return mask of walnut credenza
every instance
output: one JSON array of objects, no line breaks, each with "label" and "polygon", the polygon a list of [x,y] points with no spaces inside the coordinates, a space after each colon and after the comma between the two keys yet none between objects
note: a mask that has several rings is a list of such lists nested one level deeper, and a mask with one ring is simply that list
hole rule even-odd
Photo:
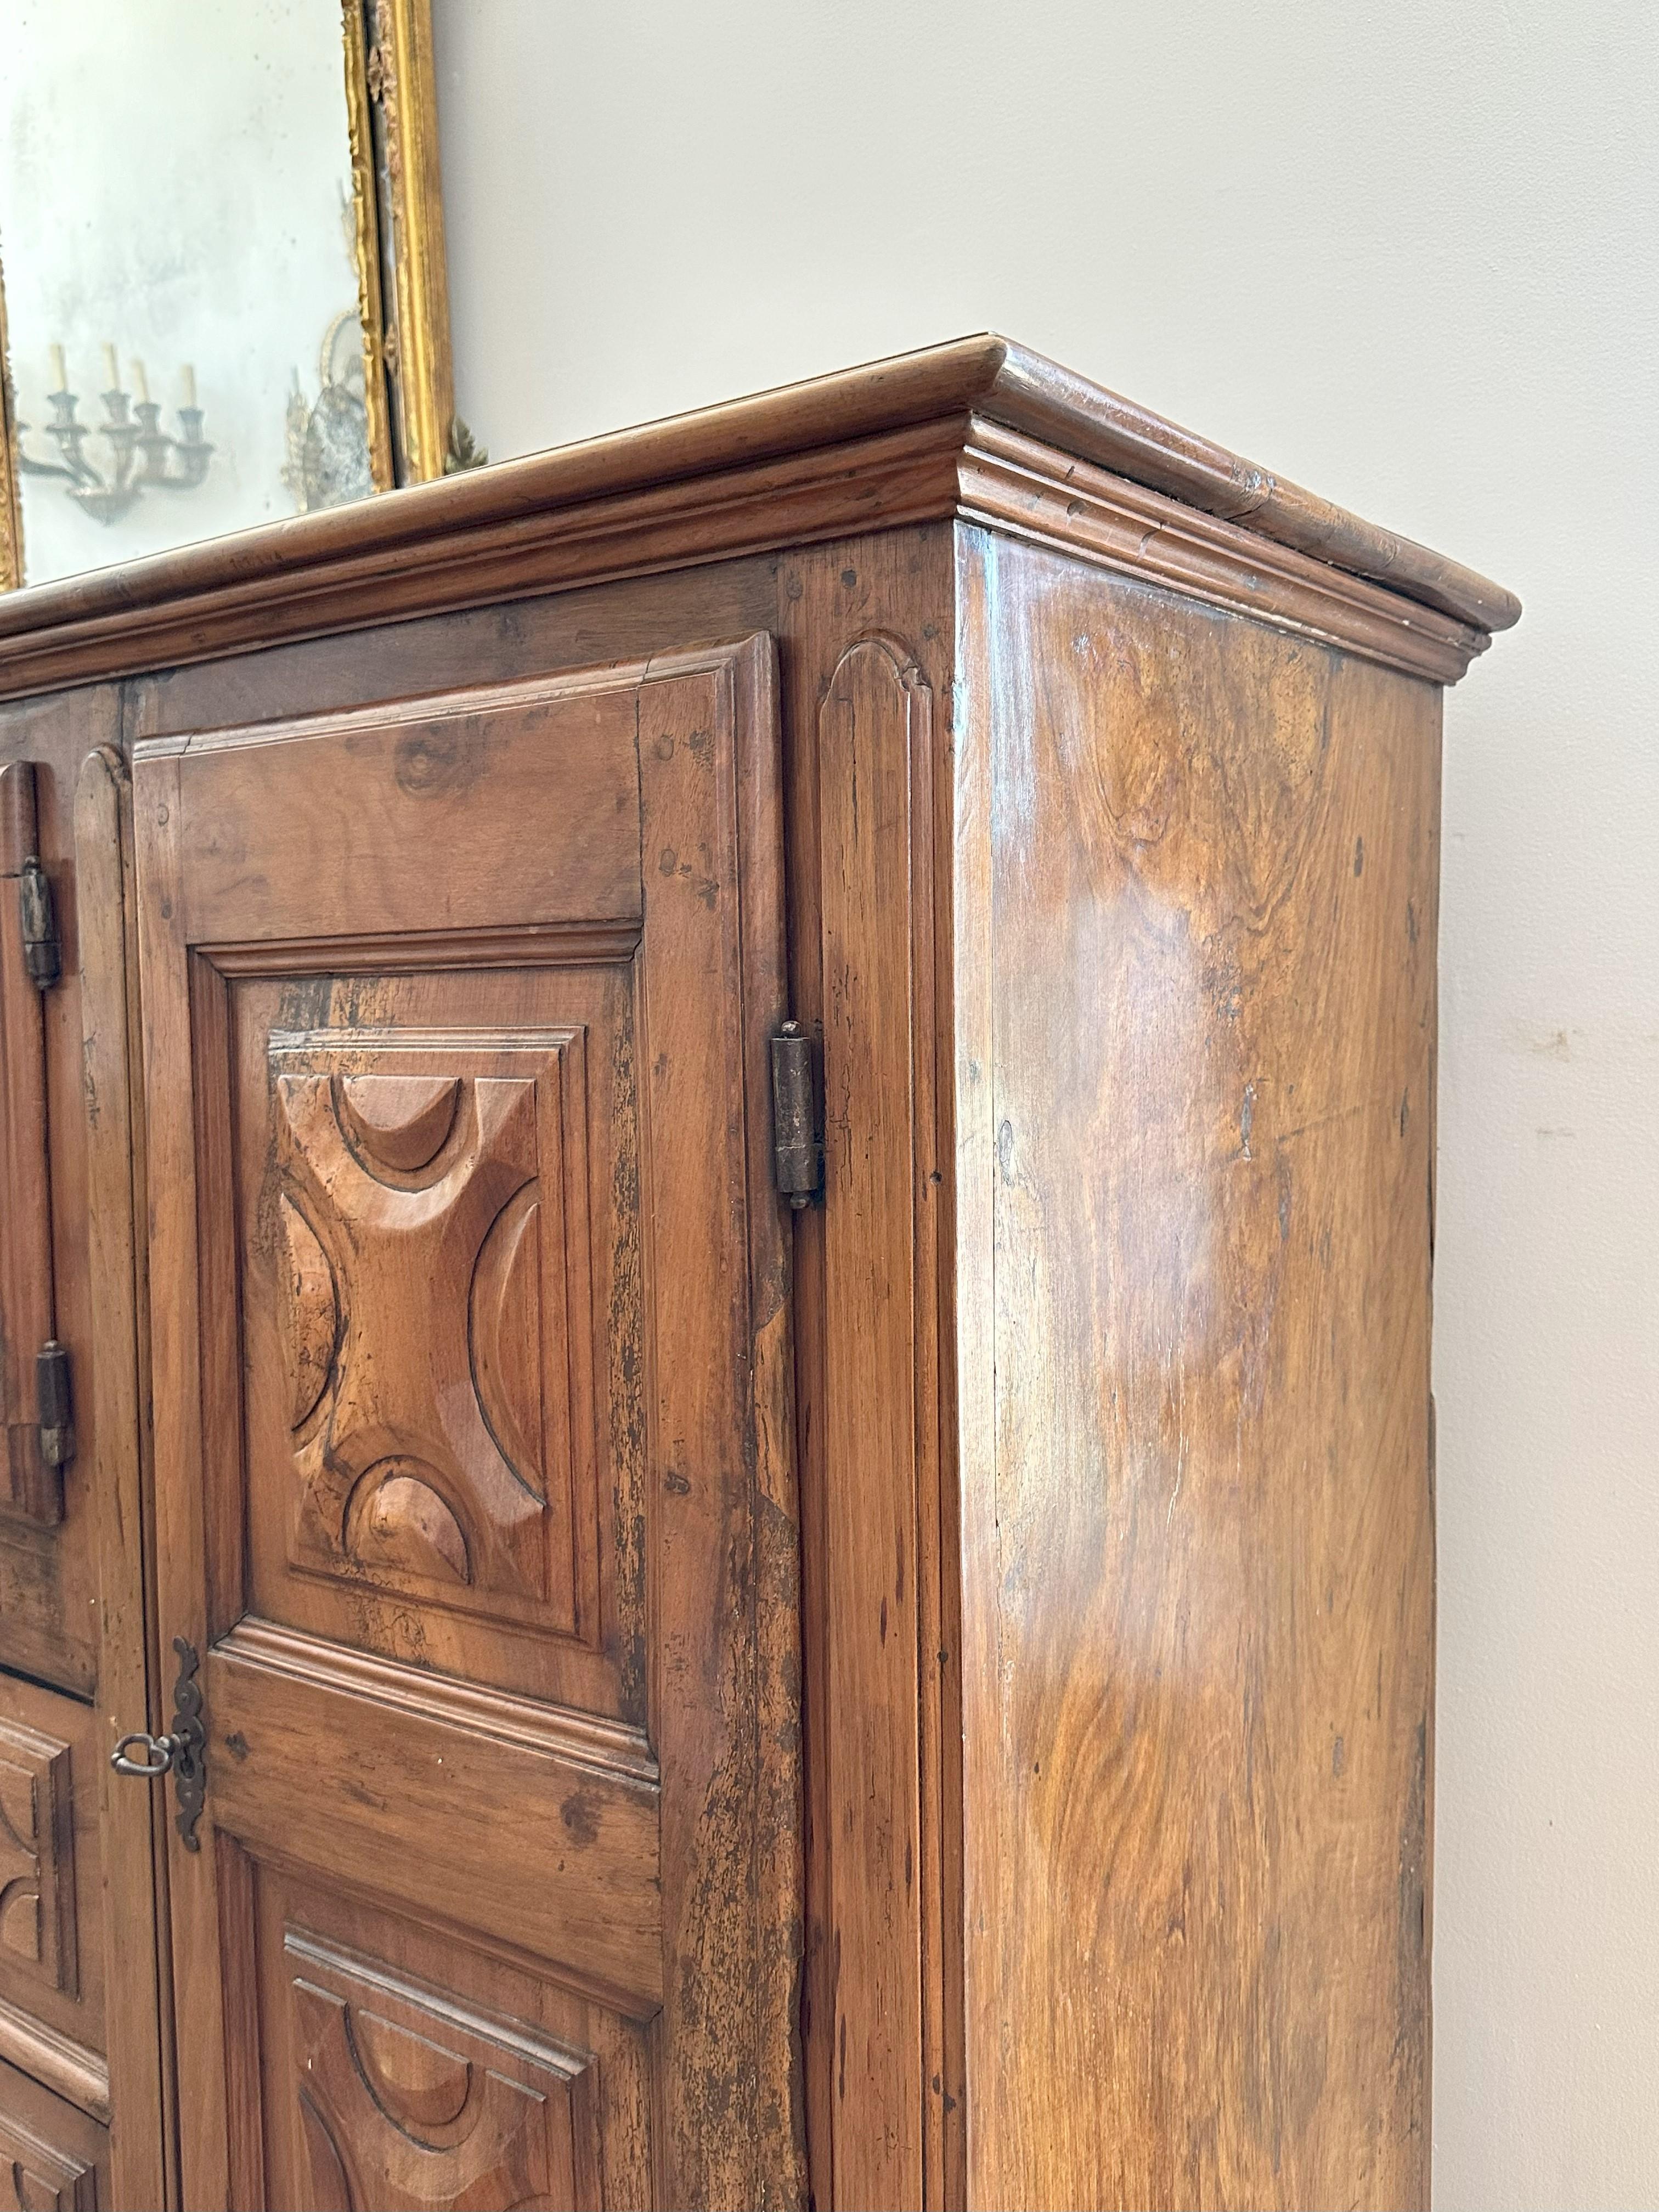
[{"label": "walnut credenza", "polygon": [[0,1528],[0,2172],[27,2205],[1058,2206],[1420,2204],[1427,2200],[1433,1541],[1430,1330],[1441,692],[1519,610],[1509,595],[996,338],[981,338],[0,602],[0,981],[6,1481]]}]

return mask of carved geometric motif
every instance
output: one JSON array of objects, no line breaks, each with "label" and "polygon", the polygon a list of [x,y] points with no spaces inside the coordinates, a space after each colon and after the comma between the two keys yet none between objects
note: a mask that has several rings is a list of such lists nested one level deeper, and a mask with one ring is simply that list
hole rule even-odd
[{"label": "carved geometric motif", "polygon": [[96,2168],[35,2138],[21,2126],[0,2113],[0,2212],[96,2212]]},{"label": "carved geometric motif", "polygon": [[575,2212],[599,2203],[595,2063],[590,2054],[560,2047],[532,2025],[482,2012],[406,1979],[383,1965],[290,1929],[283,1942],[295,2025],[297,2123],[313,2212],[398,2212],[404,2207]]},{"label": "carved geometric motif", "polygon": [[12,1720],[0,1720],[0,1968],[14,1968],[67,1995],[75,1995],[77,1981],[70,1747]]},{"label": "carved geometric motif", "polygon": [[274,1036],[282,1340],[298,1493],[291,1555],[297,1566],[465,1611],[519,1613],[552,1631],[578,1629],[578,1548],[591,1540],[592,1476],[578,1380],[589,1299],[581,1032],[566,1029],[503,1042],[402,1035],[381,1046]]}]

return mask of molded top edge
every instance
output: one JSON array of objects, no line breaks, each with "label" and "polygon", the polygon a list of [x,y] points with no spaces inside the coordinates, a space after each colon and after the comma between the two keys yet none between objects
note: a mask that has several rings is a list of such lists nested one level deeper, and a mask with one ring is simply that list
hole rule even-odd
[{"label": "molded top edge", "polygon": [[980,411],[1129,479],[1430,606],[1488,633],[1512,627],[1522,612],[1518,597],[1474,571],[1413,541],[1382,529],[1211,441],[1007,341],[994,340],[1003,355],[993,390]]},{"label": "molded top edge", "polygon": [[401,550],[548,510],[960,417],[964,446],[975,416],[1024,433],[1072,457],[1093,464],[1489,632],[1511,626],[1522,611],[1515,596],[1468,568],[1381,529],[1018,345],[988,332],[566,446],[322,513],[295,518],[0,596],[0,666],[10,641],[36,641],[64,627],[158,611],[304,568],[394,558]]}]

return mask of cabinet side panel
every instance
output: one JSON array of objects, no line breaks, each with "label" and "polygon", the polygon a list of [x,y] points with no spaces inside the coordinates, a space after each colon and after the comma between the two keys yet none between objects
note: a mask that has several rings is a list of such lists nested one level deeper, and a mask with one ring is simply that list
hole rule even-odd
[{"label": "cabinet side panel", "polygon": [[1425,1894],[1433,1566],[1428,1404],[1439,695],[1427,684],[973,532],[963,536],[967,745],[983,732],[992,752],[989,1180],[993,1222],[994,1454],[963,1452],[968,2088],[971,2202],[981,2205],[1411,2205],[1426,2202],[1429,1964]]}]

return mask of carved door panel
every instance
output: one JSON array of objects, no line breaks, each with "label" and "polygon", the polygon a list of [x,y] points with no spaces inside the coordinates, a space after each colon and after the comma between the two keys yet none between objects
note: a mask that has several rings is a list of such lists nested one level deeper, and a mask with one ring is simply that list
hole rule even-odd
[{"label": "carved door panel", "polygon": [[138,748],[134,773],[152,1204],[151,1269],[161,1626],[205,1725],[205,1753],[172,1783],[171,1881],[185,2200],[324,2207],[783,2203],[799,2194],[790,2019],[797,1917],[793,1528],[784,1224],[768,1182],[767,1036],[783,1011],[777,729],[769,640],[674,661]]},{"label": "carved door panel", "polygon": [[102,1759],[97,1716],[81,1703],[12,1676],[0,1676],[0,2054],[59,2093],[107,2118],[109,2102],[99,1819]]},{"label": "carved door panel", "polygon": [[110,2203],[107,2137],[102,2126],[0,2060],[0,2212],[94,2212]]}]

